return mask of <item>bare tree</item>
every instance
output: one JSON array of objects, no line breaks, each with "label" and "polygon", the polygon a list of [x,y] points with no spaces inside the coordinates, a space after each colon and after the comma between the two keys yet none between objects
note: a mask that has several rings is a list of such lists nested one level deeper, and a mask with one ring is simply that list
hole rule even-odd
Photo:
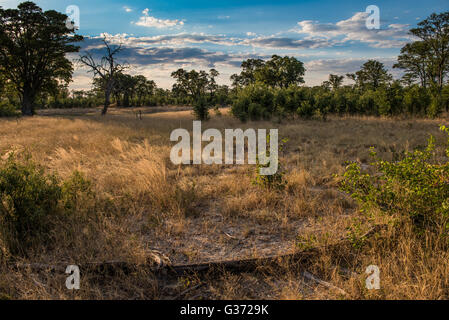
[{"label": "bare tree", "polygon": [[116,84],[116,76],[122,72],[122,71],[127,68],[123,65],[116,62],[115,56],[122,50],[122,43],[114,48],[109,45],[105,38],[103,41],[106,47],[106,55],[102,57],[101,62],[97,63],[90,52],[85,52],[85,54],[80,57],[79,61],[83,64],[87,66],[91,69],[89,72],[93,72],[95,77],[100,77],[102,85],[105,95],[105,99],[104,106],[102,111],[102,115],[106,115],[108,108],[110,104],[110,97],[113,91]]}]

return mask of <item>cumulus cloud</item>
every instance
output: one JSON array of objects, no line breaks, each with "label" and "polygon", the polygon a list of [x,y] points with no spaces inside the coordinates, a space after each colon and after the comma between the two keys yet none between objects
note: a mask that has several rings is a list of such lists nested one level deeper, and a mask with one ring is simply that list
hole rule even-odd
[{"label": "cumulus cloud", "polygon": [[[124,34],[111,35],[107,34],[101,35],[107,37],[110,42],[117,43],[121,43],[130,46],[161,46],[179,46],[193,44],[199,45],[204,44],[209,44],[225,46],[244,46],[261,48],[282,49],[313,49],[332,46],[333,41],[325,39],[296,39],[284,37],[257,37],[252,33],[248,33],[247,36],[252,36],[252,38],[239,38],[222,35],[194,34],[181,33],[172,35],[164,35],[145,37],[135,37]],[[99,43],[93,43],[92,45],[96,45]]]},{"label": "cumulus cloud", "polygon": [[225,53],[214,50],[210,51],[203,48],[193,47],[188,46],[176,47],[170,46],[175,41],[180,41],[184,42],[187,39],[193,42],[212,41],[224,41],[221,37],[214,38],[203,35],[183,35],[152,37],[138,38],[140,37],[130,37],[125,34],[112,35],[104,34],[99,37],[87,37],[82,44],[81,52],[89,51],[95,59],[99,60],[106,53],[102,39],[105,37],[111,45],[116,45],[121,44],[123,48],[117,59],[120,63],[126,63],[134,68],[149,66],[165,67],[170,66],[173,70],[180,67],[189,67],[212,68],[218,65],[228,68],[239,68],[243,60],[250,58],[267,58],[264,56],[241,53]]},{"label": "cumulus cloud", "polygon": [[133,11],[130,7],[124,6],[123,9],[127,12],[129,13]]},{"label": "cumulus cloud", "polygon": [[159,19],[149,15],[150,10],[147,8],[142,12],[143,16],[139,18],[139,21],[135,23],[136,25],[145,27],[161,29],[168,28],[179,27],[184,25],[184,21],[176,19],[175,20],[163,19]]},{"label": "cumulus cloud", "polygon": [[403,46],[412,39],[408,32],[409,25],[399,24],[388,24],[385,28],[369,30],[366,26],[366,20],[369,14],[364,12],[358,12],[348,19],[340,21],[336,23],[320,23],[316,21],[306,20],[298,22],[299,28],[292,30],[298,33],[306,35],[306,39],[331,39],[336,42],[343,43],[351,41],[357,41],[368,44],[373,47],[380,48],[398,48]]},{"label": "cumulus cloud", "polygon": [[249,45],[254,47],[265,48],[293,49],[313,49],[331,46],[331,41],[324,39],[295,39],[283,37],[256,37],[258,38],[248,39],[241,41],[241,44],[245,45]]}]

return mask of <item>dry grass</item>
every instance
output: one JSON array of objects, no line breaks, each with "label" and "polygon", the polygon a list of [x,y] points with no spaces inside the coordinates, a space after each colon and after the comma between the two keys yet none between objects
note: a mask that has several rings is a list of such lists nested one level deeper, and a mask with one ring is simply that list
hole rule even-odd
[{"label": "dry grass", "polygon": [[[211,166],[175,167],[169,160],[171,145],[169,138],[171,131],[181,127],[191,130],[193,119],[189,111],[145,113],[142,121],[137,120],[133,111],[112,110],[111,115],[103,118],[92,110],[85,112],[79,110],[77,114],[51,111],[31,119],[0,120],[0,156],[5,157],[12,152],[19,153],[29,152],[35,161],[64,178],[69,177],[75,169],[82,172],[93,182],[98,198],[95,208],[95,218],[88,219],[88,225],[75,221],[68,227],[56,231],[59,244],[44,251],[37,249],[25,262],[80,264],[84,262],[118,260],[142,264],[146,261],[149,249],[156,249],[169,256],[174,264],[227,260],[283,254],[298,250],[298,244],[319,245],[332,243],[346,234],[359,218],[363,227],[368,225],[351,200],[337,191],[338,178],[333,175],[344,173],[345,161],[353,160],[369,164],[369,148],[374,145],[383,159],[394,160],[403,152],[425,145],[430,133],[444,140],[438,129],[443,120],[384,119],[360,117],[333,118],[326,122],[314,121],[262,122],[242,124],[226,114],[210,119],[202,128],[279,128],[281,137],[289,139],[282,158],[286,171],[287,188],[283,191],[264,190],[252,184],[255,169],[250,166]],[[83,277],[82,290],[74,293],[64,289],[64,275],[13,271],[4,266],[0,276],[0,295],[7,298],[40,299],[139,299],[143,298],[162,299],[175,296],[198,281],[205,281],[206,285],[182,298],[251,299],[336,299],[343,298],[337,293],[300,278],[302,266],[284,262],[277,268],[254,274],[223,274],[213,279],[180,279],[177,283],[161,284],[142,268],[136,273],[108,278]],[[401,232],[391,229],[359,251],[349,247],[337,252],[324,249],[320,258],[307,264],[309,271],[345,290],[351,299],[385,298],[390,299],[439,299],[448,297],[449,261],[446,253],[421,248],[406,227],[402,226]],[[366,267],[373,264],[381,268],[382,291],[371,292],[364,289]],[[349,276],[341,271],[343,265],[361,276]]]}]

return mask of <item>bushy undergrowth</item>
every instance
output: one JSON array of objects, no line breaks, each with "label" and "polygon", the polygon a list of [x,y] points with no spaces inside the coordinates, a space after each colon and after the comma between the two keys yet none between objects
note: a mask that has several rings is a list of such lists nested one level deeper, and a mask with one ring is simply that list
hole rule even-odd
[{"label": "bushy undergrowth", "polygon": [[199,97],[201,98],[196,99],[196,101],[193,105],[193,112],[196,118],[197,119],[203,121],[208,120],[209,118],[209,107],[207,102],[205,98],[203,97]]},{"label": "bushy undergrowth", "polygon": [[43,168],[35,163],[30,159],[21,160],[11,157],[0,165],[0,235],[1,253],[3,258],[16,255],[25,256],[29,249],[36,246],[45,246],[51,242],[51,232],[55,221],[61,219],[75,212],[78,203],[84,195],[90,193],[90,183],[78,172],[74,173],[72,177],[62,182],[56,175],[46,174]]},{"label": "bushy undergrowth", "polygon": [[[353,163],[348,166],[341,186],[342,190],[352,195],[362,206],[365,211],[375,209],[389,215],[406,219],[412,223],[418,231],[429,231],[447,237],[449,229],[449,161],[436,161],[436,154],[435,139],[431,137],[426,150],[417,150],[408,154],[401,160],[397,162],[384,161],[378,158],[373,149],[372,154],[375,161],[372,165],[375,169],[374,173],[363,172],[359,164]],[[449,129],[442,127],[441,129],[449,134]],[[449,146],[446,150],[446,156],[449,156]]]},{"label": "bushy undergrowth", "polygon": [[0,98],[0,117],[15,117],[19,116],[19,113],[13,105],[7,101],[2,101]]},{"label": "bushy undergrowth", "polygon": [[313,117],[325,119],[328,114],[354,114],[377,116],[391,116],[404,114],[425,117],[436,117],[449,107],[448,85],[440,92],[418,86],[404,87],[397,82],[391,84],[374,89],[370,88],[360,88],[348,86],[332,89],[321,86],[313,87],[305,87],[291,86],[287,88],[274,88],[258,83],[238,89],[232,108],[232,114],[242,121],[252,120],[269,119],[273,117],[280,117],[287,118],[297,116],[301,118],[308,119]]},{"label": "bushy undergrowth", "polygon": [[[284,168],[279,156],[274,160],[278,162],[278,169],[276,173],[272,175],[261,175],[260,170],[265,168],[269,168],[271,164],[270,162],[263,166],[259,161],[259,157],[257,160],[256,173],[255,177],[252,182],[254,184],[270,190],[282,190],[286,188],[287,183],[285,179],[285,173]],[[270,152],[269,152],[271,136],[268,134],[266,139],[267,143],[267,147],[266,156],[270,158]],[[279,152],[282,152],[284,149],[284,145],[287,143],[288,139],[282,139],[279,145]]]}]

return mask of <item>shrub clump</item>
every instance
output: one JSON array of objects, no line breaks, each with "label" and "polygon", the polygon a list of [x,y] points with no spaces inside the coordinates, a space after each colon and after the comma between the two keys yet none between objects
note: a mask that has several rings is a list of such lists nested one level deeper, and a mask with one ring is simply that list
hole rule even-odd
[{"label": "shrub clump", "polygon": [[75,208],[81,194],[89,190],[91,184],[78,172],[65,182],[61,183],[59,178],[55,175],[45,173],[44,169],[28,158],[23,161],[18,161],[13,156],[0,165],[0,240],[1,250],[0,255],[4,257],[12,255],[26,255],[28,250],[36,246],[51,243],[51,231],[56,220],[71,212]]},{"label": "shrub clump", "polygon": [[[449,226],[449,164],[447,160],[442,162],[435,160],[435,139],[431,137],[425,150],[417,150],[406,155],[401,161],[395,162],[384,161],[378,158],[373,149],[372,156],[375,161],[372,165],[375,169],[375,173],[363,173],[359,164],[353,163],[348,166],[341,185],[342,190],[351,194],[362,206],[362,210],[375,209],[387,214],[409,219],[418,230],[424,230],[444,236],[448,236]],[[448,128],[442,126],[441,130],[449,134]],[[449,146],[446,150],[446,156],[449,157]]]},{"label": "shrub clump", "polygon": [[7,101],[3,100],[3,102],[0,98],[0,117],[18,117],[20,114],[12,104]]}]

